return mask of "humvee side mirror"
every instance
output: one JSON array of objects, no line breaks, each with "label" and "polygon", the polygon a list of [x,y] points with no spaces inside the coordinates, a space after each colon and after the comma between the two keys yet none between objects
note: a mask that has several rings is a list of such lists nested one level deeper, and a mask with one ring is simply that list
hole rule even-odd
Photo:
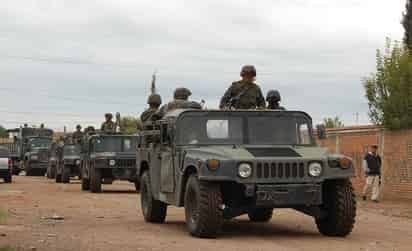
[{"label": "humvee side mirror", "polygon": [[324,124],[320,124],[316,126],[317,128],[317,133],[318,139],[323,140],[321,139],[326,139],[326,128]]}]

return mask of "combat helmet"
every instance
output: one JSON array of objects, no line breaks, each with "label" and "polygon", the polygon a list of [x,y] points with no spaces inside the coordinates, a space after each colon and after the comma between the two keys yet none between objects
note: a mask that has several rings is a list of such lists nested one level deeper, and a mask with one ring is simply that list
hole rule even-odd
[{"label": "combat helmet", "polygon": [[256,68],[252,65],[246,65],[242,67],[240,74],[240,76],[244,77],[247,74],[252,74],[254,78],[255,76],[256,78]]},{"label": "combat helmet", "polygon": [[190,90],[186,88],[182,87],[184,88],[176,88],[174,92],[174,99],[180,99],[187,100],[191,95],[192,94]]},{"label": "combat helmet", "polygon": [[159,94],[152,94],[148,97],[147,104],[152,105],[156,105],[160,106],[162,102],[161,97]]},{"label": "combat helmet", "polygon": [[266,97],[266,101],[269,102],[277,102],[281,101],[281,97],[279,91],[277,90],[269,90]]},{"label": "combat helmet", "polygon": [[113,118],[113,114],[111,113],[106,113],[105,116],[105,118],[109,118],[109,119]]}]

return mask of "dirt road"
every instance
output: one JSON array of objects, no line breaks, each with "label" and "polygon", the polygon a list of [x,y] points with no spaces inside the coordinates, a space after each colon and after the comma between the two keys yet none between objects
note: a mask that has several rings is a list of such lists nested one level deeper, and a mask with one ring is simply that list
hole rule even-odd
[{"label": "dirt road", "polygon": [[134,192],[134,184],[120,183],[103,186],[105,193],[95,194],[81,191],[79,182],[72,180],[72,184],[57,184],[43,177],[21,177],[16,177],[13,184],[0,183],[0,247],[10,246],[17,250],[151,250],[226,250],[332,250],[336,251],[363,250],[412,250],[412,204],[384,204],[360,203],[356,225],[353,234],[346,238],[328,238],[319,234],[312,219],[292,210],[277,210],[274,217],[270,223],[258,224],[248,222],[246,218],[242,217],[227,223],[221,236],[216,239],[197,239],[188,235],[185,226],[183,209],[169,208],[166,224],[160,225],[148,224],[143,221],[138,194]]}]

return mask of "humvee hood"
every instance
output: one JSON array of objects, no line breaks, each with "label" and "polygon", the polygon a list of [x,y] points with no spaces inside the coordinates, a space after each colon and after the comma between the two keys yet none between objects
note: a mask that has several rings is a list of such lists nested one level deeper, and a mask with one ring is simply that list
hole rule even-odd
[{"label": "humvee hood", "polygon": [[235,146],[218,146],[210,147],[212,146],[192,148],[186,150],[187,154],[195,156],[200,159],[209,159],[214,158],[222,160],[228,160],[232,159],[243,160],[241,159],[249,160],[259,158],[286,158],[290,157],[297,158],[295,157],[310,158],[320,159],[326,157],[328,152],[326,148],[316,147],[311,146],[309,147],[301,146],[297,147],[285,146],[268,146],[264,147],[248,146]]},{"label": "humvee hood", "polygon": [[210,147],[212,146],[208,146],[206,147],[200,147],[187,149],[186,152],[188,155],[192,155],[199,159],[209,159],[214,158],[222,160],[239,159],[249,159],[254,158],[252,154],[243,147],[223,146],[218,146]]}]

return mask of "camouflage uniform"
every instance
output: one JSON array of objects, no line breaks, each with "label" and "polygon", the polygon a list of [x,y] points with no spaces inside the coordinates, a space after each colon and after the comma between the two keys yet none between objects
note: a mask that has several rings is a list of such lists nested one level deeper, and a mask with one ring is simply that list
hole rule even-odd
[{"label": "camouflage uniform", "polygon": [[112,121],[106,121],[102,123],[101,127],[101,131],[107,133],[114,133],[116,129],[116,126],[114,122]]},{"label": "camouflage uniform", "polygon": [[262,94],[260,87],[254,83],[243,80],[239,80],[241,81],[233,82],[232,84],[225,93],[221,99],[220,106],[221,109],[225,108],[244,109],[248,109],[265,108],[265,100]]},{"label": "camouflage uniform", "polygon": [[153,94],[149,96],[147,103],[149,104],[149,108],[144,111],[140,116],[142,123],[152,120],[153,115],[158,111],[162,101],[160,95],[156,94]]},{"label": "camouflage uniform", "polygon": [[75,131],[74,133],[73,131],[72,138],[73,143],[77,144],[81,144],[81,143],[83,139],[83,132],[79,131]]}]

